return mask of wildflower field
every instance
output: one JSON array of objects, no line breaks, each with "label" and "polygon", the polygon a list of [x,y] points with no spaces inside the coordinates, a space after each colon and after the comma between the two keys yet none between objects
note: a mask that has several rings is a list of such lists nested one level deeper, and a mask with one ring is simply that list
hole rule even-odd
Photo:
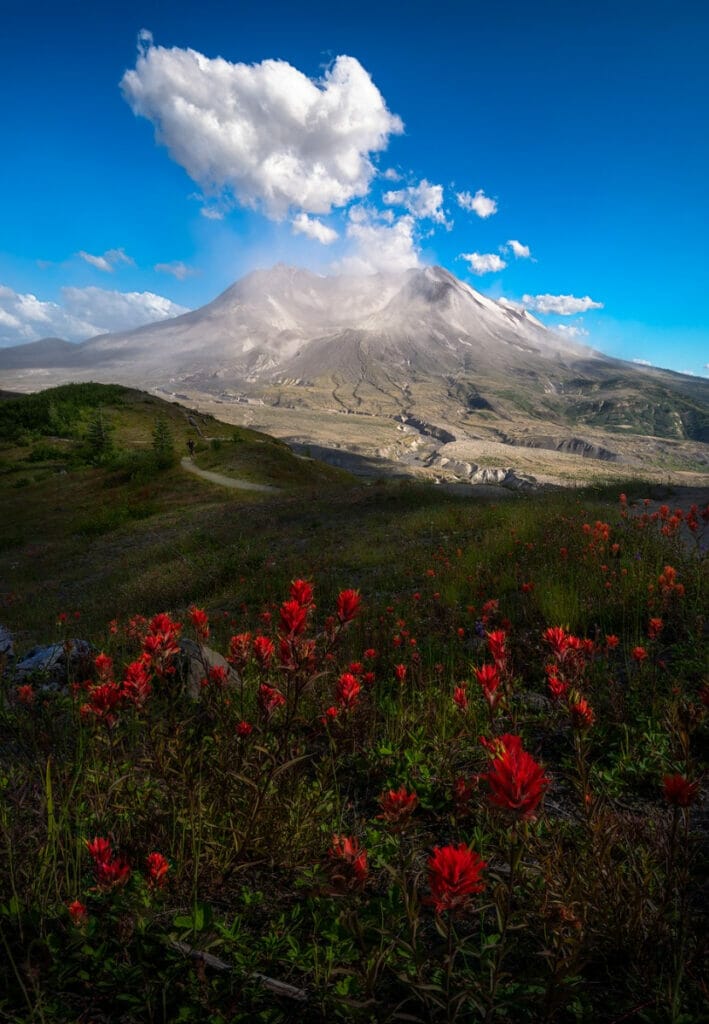
[{"label": "wildflower field", "polygon": [[[172,574],[159,604],[159,566],[146,564],[149,580],[117,558],[80,599],[45,616],[44,636],[72,648],[80,635],[94,646],[62,686],[38,674],[16,681],[8,664],[0,681],[0,1019],[16,1022],[300,1021],[697,1022],[707,1019],[707,818],[703,797],[709,733],[705,559],[700,546],[709,511],[646,508],[641,495],[553,494],[498,503],[460,499],[429,488],[391,485],[345,490],[336,498],[266,503],[240,497],[201,512],[212,525],[211,540],[180,551],[186,575]],[[38,641],[42,624],[30,590],[3,594],[3,618],[21,634]]]}]

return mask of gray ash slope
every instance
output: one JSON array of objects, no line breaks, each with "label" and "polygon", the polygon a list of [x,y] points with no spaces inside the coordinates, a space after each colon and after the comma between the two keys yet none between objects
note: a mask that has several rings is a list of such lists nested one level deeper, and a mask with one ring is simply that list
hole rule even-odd
[{"label": "gray ash slope", "polygon": [[280,401],[279,392],[298,384],[298,403],[322,408],[322,393],[334,394],[341,407],[362,413],[419,415],[430,421],[432,413],[449,424],[470,416],[494,416],[502,423],[534,422],[540,434],[583,428],[701,441],[709,441],[709,381],[614,360],[559,335],[511,304],[487,298],[439,266],[388,274],[324,277],[302,269],[281,265],[247,275],[205,306],[184,315],[127,332],[102,335],[75,346],[53,338],[0,351],[0,371],[5,387],[35,389],[70,380],[93,380],[218,394],[230,388]]}]

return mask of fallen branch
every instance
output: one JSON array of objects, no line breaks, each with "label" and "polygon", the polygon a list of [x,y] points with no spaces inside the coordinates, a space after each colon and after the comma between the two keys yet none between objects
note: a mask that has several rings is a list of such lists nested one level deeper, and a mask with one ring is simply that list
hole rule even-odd
[{"label": "fallen branch", "polygon": [[[254,971],[249,977],[259,981],[265,988],[277,995],[302,1002],[306,1002],[308,998],[306,991]],[[194,959],[200,960],[206,965],[220,971],[231,970],[233,966],[210,953],[194,949],[186,943],[170,939],[170,945],[184,955]]]}]

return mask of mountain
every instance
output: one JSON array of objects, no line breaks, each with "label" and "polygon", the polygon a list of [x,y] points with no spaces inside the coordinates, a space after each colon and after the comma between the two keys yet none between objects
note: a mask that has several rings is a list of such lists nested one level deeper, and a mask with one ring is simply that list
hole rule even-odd
[{"label": "mountain", "polygon": [[[238,406],[233,418],[249,421],[243,407],[260,408],[258,425],[295,440],[374,449],[389,448],[393,420],[418,436],[418,461],[440,457],[440,443],[484,441],[604,460],[672,462],[680,466],[708,464],[703,443],[709,440],[709,381],[613,359],[552,331],[514,304],[487,298],[439,266],[368,276],[324,276],[280,264],[269,270],[253,271],[199,310],[126,332],[102,335],[75,346],[55,338],[0,351],[0,371],[6,386],[24,389],[70,380],[93,380],[151,387],[201,403],[217,401]],[[371,441],[353,440],[353,428],[342,426],[343,412],[371,418]],[[377,436],[373,421],[386,421]],[[393,447],[401,458],[399,437]]]}]

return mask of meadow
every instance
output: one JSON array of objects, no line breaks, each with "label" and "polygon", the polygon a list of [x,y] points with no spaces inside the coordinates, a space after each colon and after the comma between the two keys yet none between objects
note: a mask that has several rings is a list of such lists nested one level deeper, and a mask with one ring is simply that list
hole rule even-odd
[{"label": "meadow", "polygon": [[[0,1018],[14,1022],[329,1021],[634,1022],[688,1024],[708,1019],[706,774],[709,694],[706,616],[706,508],[676,511],[670,491],[659,509],[642,480],[617,488],[475,498],[412,482],[360,480],[291,454],[285,445],[134,392],[83,385],[22,406],[0,401],[0,489],[4,526],[0,550],[0,622],[14,634],[17,660],[35,643],[60,643],[68,656],[82,638],[93,647],[58,683],[40,672],[18,678],[9,659],[0,676]],[[176,459],[194,439],[197,465],[281,488],[266,497],[210,486],[182,472]],[[112,440],[103,448],[98,421]]]}]

